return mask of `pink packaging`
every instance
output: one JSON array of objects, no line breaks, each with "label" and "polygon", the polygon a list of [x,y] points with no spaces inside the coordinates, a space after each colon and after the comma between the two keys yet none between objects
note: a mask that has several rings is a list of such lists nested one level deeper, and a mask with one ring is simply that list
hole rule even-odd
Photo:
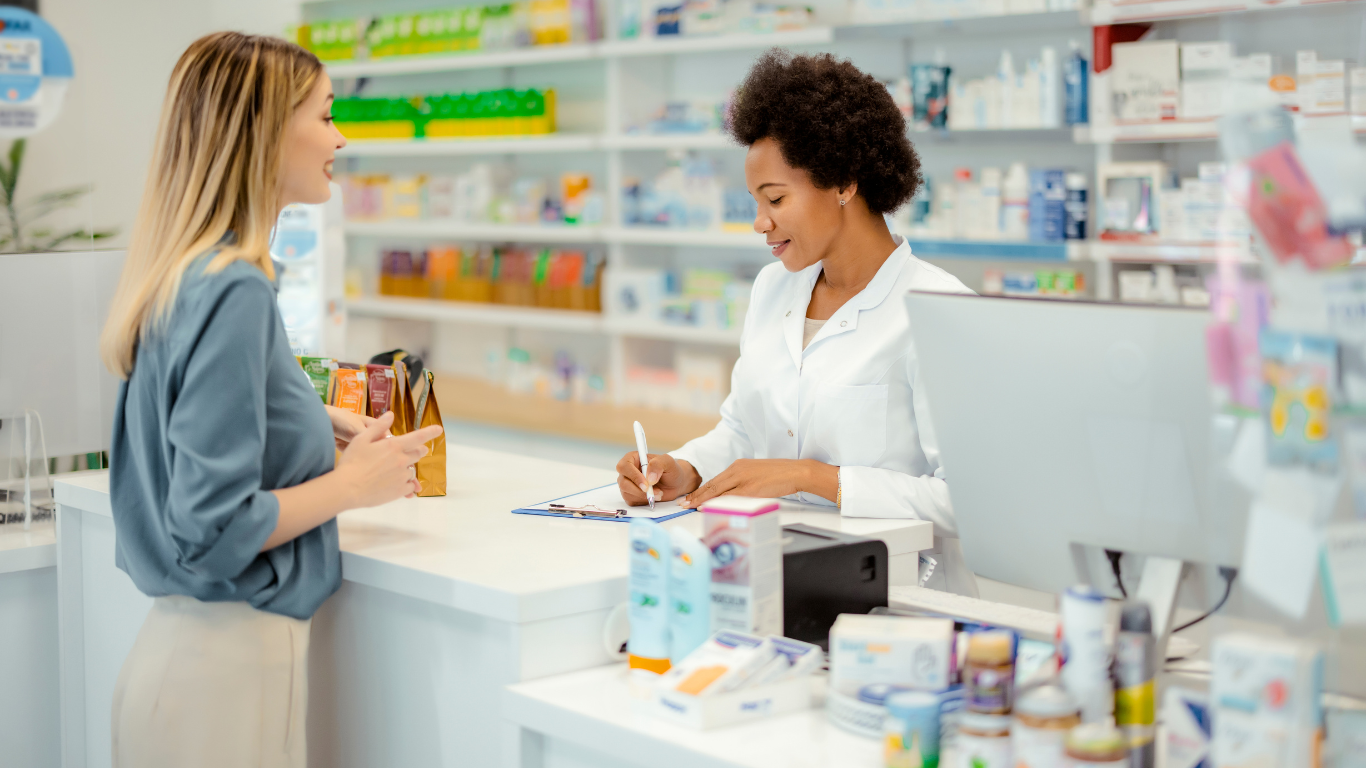
[{"label": "pink packaging", "polygon": [[1247,211],[1250,218],[1279,262],[1284,263],[1299,257],[1312,269],[1323,269],[1347,263],[1352,256],[1352,248],[1345,236],[1333,236],[1328,229],[1326,208],[1290,142],[1283,142],[1252,158],[1248,163],[1250,182],[1247,192]]},{"label": "pink packaging", "polygon": [[762,636],[783,634],[782,552],[779,505],[775,500],[723,495],[702,505],[704,531],[703,542],[711,552],[712,570],[711,582],[712,630],[733,630]]}]

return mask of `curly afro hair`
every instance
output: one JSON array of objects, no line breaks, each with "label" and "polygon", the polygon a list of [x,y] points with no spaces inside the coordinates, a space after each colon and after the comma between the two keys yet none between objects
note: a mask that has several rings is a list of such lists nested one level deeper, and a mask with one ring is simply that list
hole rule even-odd
[{"label": "curly afro hair", "polygon": [[774,138],[787,164],[806,171],[819,189],[830,189],[854,182],[872,212],[891,213],[907,202],[922,183],[919,159],[906,135],[905,120],[885,86],[847,61],[841,61],[828,54],[797,55],[775,48],[762,55],[739,88],[731,111],[729,131],[737,141],[748,147],[763,138]]}]

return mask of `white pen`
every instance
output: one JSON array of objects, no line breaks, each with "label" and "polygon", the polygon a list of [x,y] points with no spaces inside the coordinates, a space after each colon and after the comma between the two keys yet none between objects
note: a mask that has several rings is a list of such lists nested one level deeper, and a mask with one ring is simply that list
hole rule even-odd
[{"label": "white pen", "polygon": [[648,475],[648,448],[643,427],[638,420],[633,425],[638,452],[638,456],[642,474],[647,482],[642,487],[646,494],[649,507],[653,512],[655,504],[653,490],[649,484]]}]

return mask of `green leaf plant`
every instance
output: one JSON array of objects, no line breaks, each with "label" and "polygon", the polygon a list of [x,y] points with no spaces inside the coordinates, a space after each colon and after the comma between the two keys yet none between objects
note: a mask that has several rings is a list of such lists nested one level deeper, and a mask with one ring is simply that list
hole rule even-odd
[{"label": "green leaf plant", "polygon": [[118,233],[115,229],[92,231],[82,228],[58,230],[41,223],[44,218],[57,211],[75,206],[79,199],[92,190],[88,185],[52,191],[22,202],[17,200],[16,193],[26,148],[26,139],[17,139],[11,143],[6,159],[0,159],[0,252],[43,252],[55,250],[64,244],[75,241],[96,241],[110,238]]}]

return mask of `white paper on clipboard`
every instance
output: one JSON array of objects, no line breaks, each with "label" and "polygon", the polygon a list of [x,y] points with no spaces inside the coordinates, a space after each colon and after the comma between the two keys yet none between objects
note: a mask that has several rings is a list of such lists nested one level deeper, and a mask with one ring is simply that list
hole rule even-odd
[{"label": "white paper on clipboard", "polygon": [[551,512],[551,503],[572,507],[592,506],[601,509],[626,509],[627,516],[623,521],[632,518],[646,518],[661,521],[685,514],[694,510],[680,507],[674,501],[657,502],[653,511],[647,506],[630,506],[624,500],[616,483],[580,493],[526,506],[513,512],[523,514],[539,514],[570,517]]}]

